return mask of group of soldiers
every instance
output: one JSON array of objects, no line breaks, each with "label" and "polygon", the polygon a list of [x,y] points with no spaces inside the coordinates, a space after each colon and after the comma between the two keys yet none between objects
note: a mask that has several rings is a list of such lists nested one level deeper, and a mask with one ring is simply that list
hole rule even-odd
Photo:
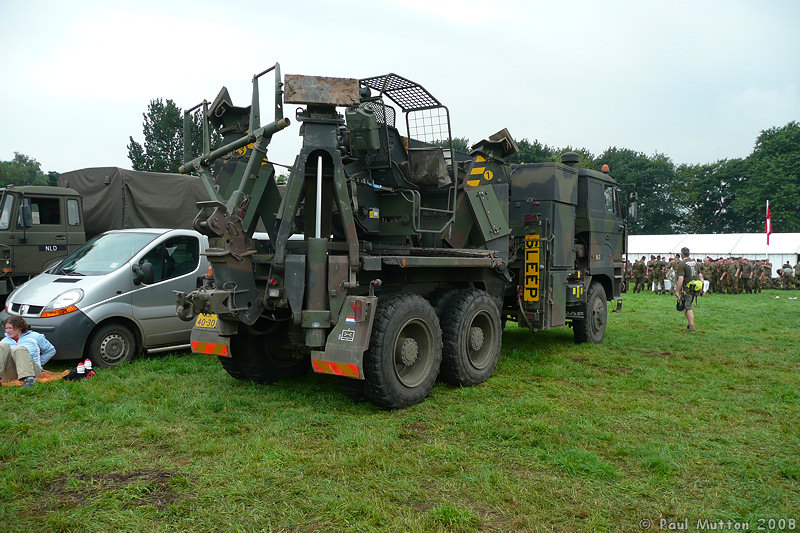
[{"label": "group of soldiers", "polygon": [[[800,262],[793,267],[787,261],[778,271],[778,277],[773,278],[773,265],[767,260],[750,260],[746,258],[723,258],[698,260],[702,277],[708,281],[707,292],[731,294],[746,293],[759,293],[764,289],[800,289]],[[634,293],[647,290],[662,294],[674,294],[676,283],[675,269],[680,261],[680,257],[672,257],[651,255],[649,260],[644,256],[632,263],[628,262],[626,273],[626,282],[623,286],[623,292],[627,292],[630,287]]]}]

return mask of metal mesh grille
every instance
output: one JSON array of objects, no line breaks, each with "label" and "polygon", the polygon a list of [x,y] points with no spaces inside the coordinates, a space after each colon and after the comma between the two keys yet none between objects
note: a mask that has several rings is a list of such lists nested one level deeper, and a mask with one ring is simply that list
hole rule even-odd
[{"label": "metal mesh grille", "polygon": [[395,127],[395,118],[396,112],[391,106],[387,106],[380,102],[365,102],[360,106],[363,108],[372,110],[374,113],[378,122],[382,124],[386,124],[391,127]]},{"label": "metal mesh grille", "polygon": [[428,143],[448,143],[450,139],[449,123],[449,119],[446,108],[438,108],[409,112],[407,116],[409,137]]},{"label": "metal mesh grille", "polygon": [[[368,153],[363,157],[362,162],[366,168],[384,168],[388,166],[390,162],[388,141],[386,127],[382,125],[379,129],[380,148],[375,152]],[[391,106],[387,106],[380,100],[375,102],[365,102],[360,106],[373,111],[379,124],[395,127],[395,110]]]},{"label": "metal mesh grille", "polygon": [[395,74],[389,74],[368,78],[361,80],[362,85],[378,91],[385,94],[405,111],[415,111],[443,106],[442,104],[425,89],[418,84]]}]

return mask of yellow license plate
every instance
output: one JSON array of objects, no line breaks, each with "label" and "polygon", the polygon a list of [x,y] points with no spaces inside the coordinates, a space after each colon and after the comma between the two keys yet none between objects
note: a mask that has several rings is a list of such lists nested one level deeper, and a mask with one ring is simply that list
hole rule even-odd
[{"label": "yellow license plate", "polygon": [[200,314],[196,320],[195,326],[201,328],[215,328],[217,325],[217,321],[218,319],[216,314]]}]

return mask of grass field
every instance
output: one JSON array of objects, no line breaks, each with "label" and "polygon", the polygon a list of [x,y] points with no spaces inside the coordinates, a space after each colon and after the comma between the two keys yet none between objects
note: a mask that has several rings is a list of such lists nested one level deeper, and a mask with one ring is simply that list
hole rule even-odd
[{"label": "grass field", "polygon": [[568,327],[536,334],[508,325],[501,359],[493,378],[479,387],[457,389],[440,383],[426,402],[403,411],[385,411],[347,399],[330,379],[312,374],[268,387],[232,380],[214,358],[187,353],[145,358],[82,382],[41,384],[31,390],[3,388],[0,392],[0,531],[641,531],[650,519],[651,529],[688,524],[694,531],[698,520],[748,522],[750,529],[800,530],[800,307],[799,292],[770,291],[760,295],[706,295],[696,306],[697,332],[684,334],[685,319],[672,297],[648,294],[626,295],[623,312],[610,314],[605,342],[599,345],[574,345]]}]

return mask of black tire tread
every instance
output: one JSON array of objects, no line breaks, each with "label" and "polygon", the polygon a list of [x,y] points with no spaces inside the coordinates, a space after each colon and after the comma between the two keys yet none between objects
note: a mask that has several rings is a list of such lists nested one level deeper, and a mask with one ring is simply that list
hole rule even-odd
[{"label": "black tire tread", "polygon": [[[107,323],[94,332],[87,343],[88,355],[95,364],[99,367],[110,368],[126,364],[134,357],[138,350],[136,337],[129,327],[119,323]],[[109,332],[114,330],[119,330],[127,339],[131,347],[130,352],[112,364],[102,358],[100,349],[101,341],[104,337],[108,336]]]},{"label": "black tire tread", "polygon": [[308,371],[309,367],[303,359],[288,359],[278,360],[275,356],[276,351],[282,349],[284,339],[275,339],[282,333],[276,332],[270,335],[254,335],[241,332],[231,339],[231,357],[218,357],[223,367],[233,378],[263,384],[270,384],[283,379],[297,377]]},{"label": "black tire tread", "polygon": [[[599,338],[593,338],[591,330],[591,319],[590,315],[592,306],[592,301],[595,295],[599,293],[605,304],[606,298],[604,287],[597,281],[591,283],[588,291],[584,310],[585,314],[585,318],[581,319],[577,319],[573,321],[573,329],[574,341],[578,344],[590,342],[595,343],[601,343],[604,336],[605,328]],[[606,317],[607,315],[607,302],[606,304]]]},{"label": "black tire tread", "polygon": [[[404,408],[422,401],[427,397],[436,380],[441,362],[441,333],[435,311],[429,302],[420,295],[407,293],[388,294],[380,299],[374,320],[369,349],[365,353],[364,368],[366,383],[366,393],[372,403],[383,408],[394,409]],[[397,386],[384,376],[394,375],[394,368],[386,368],[387,364],[393,364],[393,357],[387,358],[380,356],[381,348],[385,347],[386,337],[393,324],[408,307],[426,313],[434,326],[434,337],[439,339],[438,349],[434,355],[439,360],[434,362],[434,368],[426,382],[405,394],[400,394],[393,388]]]},{"label": "black tire tread", "polygon": [[[501,319],[494,300],[487,292],[477,289],[461,290],[452,297],[442,315],[443,356],[440,376],[445,382],[459,386],[469,386],[476,385],[485,381],[491,376],[497,364],[502,343],[502,330]],[[487,309],[492,309],[498,312],[493,314],[496,320],[498,343],[494,360],[484,369],[474,369],[459,351],[460,337],[460,327],[465,309],[474,301],[479,299],[485,301]]]}]

